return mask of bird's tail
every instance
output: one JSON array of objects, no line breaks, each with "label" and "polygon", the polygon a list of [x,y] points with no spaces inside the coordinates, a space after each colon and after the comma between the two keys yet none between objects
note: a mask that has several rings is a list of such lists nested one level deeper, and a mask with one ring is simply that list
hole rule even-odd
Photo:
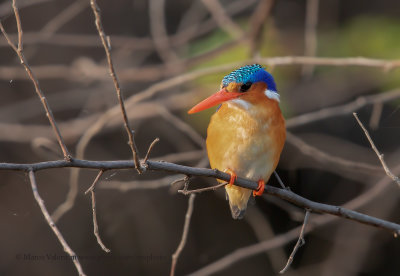
[{"label": "bird's tail", "polygon": [[249,199],[252,193],[252,190],[240,187],[234,185],[232,186],[226,185],[225,187],[228,198],[232,216],[235,219],[241,219],[244,217],[245,211],[246,210]]}]

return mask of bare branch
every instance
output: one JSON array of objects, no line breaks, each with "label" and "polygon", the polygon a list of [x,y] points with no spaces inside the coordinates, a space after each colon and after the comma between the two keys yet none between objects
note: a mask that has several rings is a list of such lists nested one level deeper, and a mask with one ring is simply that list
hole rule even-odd
[{"label": "bare branch", "polygon": [[64,142],[61,134],[59,130],[54,117],[51,109],[39,85],[39,81],[38,81],[25,58],[23,51],[23,36],[22,27],[19,14],[18,8],[15,0],[13,0],[13,8],[18,30],[18,42],[17,46],[12,42],[0,21],[0,29],[9,44],[19,57],[21,63],[25,69],[35,88],[35,90],[40,99],[43,106],[46,112],[46,115],[56,135],[59,144],[62,150],[63,154],[65,160],[70,161],[71,156]]},{"label": "bare branch", "polygon": [[291,253],[285,266],[279,273],[282,274],[286,272],[290,266],[293,261],[295,255],[299,248],[305,244],[304,238],[304,234],[305,228],[307,224],[310,212],[309,210],[306,210],[306,214],[305,215],[304,220],[300,233],[299,238],[294,248],[293,249],[292,253]]},{"label": "bare branch", "polygon": [[397,183],[400,188],[400,178],[394,175],[388,167],[385,161],[384,162],[383,154],[381,154],[375,145],[367,130],[358,117],[357,113],[354,112],[353,114],[357,121],[360,126],[364,132],[372,148],[378,157],[387,175]]},{"label": "bare branch", "polygon": [[185,216],[185,220],[184,227],[181,240],[175,252],[173,253],[172,258],[172,262],[171,267],[170,276],[174,276],[175,274],[176,265],[179,257],[186,243],[189,230],[190,222],[193,211],[194,202],[195,196],[195,194],[191,194],[188,201],[188,208]]},{"label": "bare branch", "polygon": [[86,275],[83,270],[79,261],[78,257],[75,253],[69,246],[65,240],[61,233],[55,224],[46,208],[45,204],[38,191],[38,190],[36,182],[35,174],[33,170],[29,170],[29,177],[33,194],[40,208],[42,213],[51,229],[52,230],[63,247],[64,251],[70,256],[80,276],[84,276]]},{"label": "bare branch", "polygon": [[102,241],[99,233],[98,226],[96,208],[95,191],[95,187],[103,173],[104,173],[104,170],[100,170],[94,181],[87,191],[84,193],[86,194],[90,192],[91,193],[92,205],[93,226],[94,230],[94,234],[96,238],[98,243],[102,249],[104,251],[108,253],[111,251],[107,248]]},{"label": "bare branch", "polygon": [[100,9],[97,4],[96,0],[90,0],[91,7],[95,16],[95,24],[97,29],[104,48],[106,54],[109,67],[110,77],[111,75],[116,90],[120,107],[123,117],[124,122],[124,126],[128,135],[129,139],[129,145],[131,148],[135,165],[135,167],[139,174],[143,173],[143,169],[141,166],[139,159],[138,150],[134,138],[134,132],[130,127],[120,86],[114,67],[111,56],[111,51],[110,39],[106,35],[103,28],[101,20]]},{"label": "bare branch", "polygon": [[[292,203],[300,207],[309,209],[314,212],[325,213],[355,221],[364,224],[384,229],[397,235],[400,234],[400,225],[350,210],[337,206],[320,203],[309,200],[285,189],[281,189],[267,185],[264,192]],[[134,167],[133,161],[94,161],[74,159],[69,162],[64,160],[43,162],[31,164],[0,163],[0,170],[34,171],[55,168],[69,167],[82,168],[86,168],[102,170],[117,169],[130,169]],[[199,176],[216,178],[225,181],[229,182],[231,175],[217,170],[190,167],[167,162],[153,161],[148,160],[146,164],[148,170],[159,171],[163,171],[193,176]],[[254,190],[258,190],[258,183],[244,178],[238,177],[234,184],[241,187]]]}]

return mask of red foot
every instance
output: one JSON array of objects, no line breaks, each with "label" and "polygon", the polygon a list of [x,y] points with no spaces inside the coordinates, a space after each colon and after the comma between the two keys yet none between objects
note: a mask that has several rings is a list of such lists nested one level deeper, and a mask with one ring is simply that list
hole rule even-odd
[{"label": "red foot", "polygon": [[231,177],[229,182],[229,186],[232,186],[237,178],[237,177],[236,173],[229,169],[226,169],[223,171],[229,174],[230,174]]},{"label": "red foot", "polygon": [[264,180],[260,179],[258,182],[258,186],[257,191],[253,191],[253,195],[254,197],[257,196],[261,196],[263,194],[265,186],[265,184]]}]

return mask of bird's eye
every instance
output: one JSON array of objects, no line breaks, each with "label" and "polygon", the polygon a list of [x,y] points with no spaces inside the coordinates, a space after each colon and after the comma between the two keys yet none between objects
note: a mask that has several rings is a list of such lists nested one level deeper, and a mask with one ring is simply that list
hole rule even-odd
[{"label": "bird's eye", "polygon": [[251,82],[247,82],[243,84],[240,86],[240,92],[245,92],[249,90],[252,84]]}]

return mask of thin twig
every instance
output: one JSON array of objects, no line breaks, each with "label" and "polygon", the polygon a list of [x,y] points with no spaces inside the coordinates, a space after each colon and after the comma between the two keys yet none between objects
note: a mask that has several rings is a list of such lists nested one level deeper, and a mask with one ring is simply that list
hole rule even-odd
[{"label": "thin twig", "polygon": [[223,187],[229,183],[225,182],[224,183],[220,183],[220,184],[209,187],[197,189],[192,190],[188,190],[182,189],[183,190],[178,190],[178,193],[184,194],[185,195],[201,193],[207,191],[213,191],[219,188]]},{"label": "thin twig", "polygon": [[364,132],[372,148],[378,157],[387,175],[395,181],[398,185],[400,188],[400,178],[394,175],[388,167],[385,161],[384,160],[384,155],[380,153],[376,146],[375,145],[367,130],[358,117],[357,113],[354,112],[353,114],[357,121],[360,126]]},{"label": "thin twig", "polygon": [[18,42],[17,46],[12,42],[4,28],[0,20],[0,29],[8,43],[16,53],[19,58],[21,63],[25,69],[34,86],[36,92],[39,97],[44,108],[46,112],[46,115],[52,127],[62,151],[65,160],[69,161],[71,160],[71,156],[64,142],[61,134],[54,117],[51,109],[40,87],[38,79],[36,78],[25,57],[23,51],[23,34],[21,22],[17,5],[16,0],[12,0],[12,4],[17,25],[18,35]]},{"label": "thin twig", "polygon": [[304,238],[304,234],[305,228],[307,224],[310,212],[309,210],[306,210],[306,214],[305,215],[304,220],[300,233],[299,238],[294,248],[293,249],[292,253],[291,253],[285,266],[279,273],[282,274],[286,272],[292,263],[295,255],[299,248],[305,244]]},{"label": "thin twig", "polygon": [[170,276],[174,276],[175,274],[176,265],[179,257],[186,243],[189,230],[190,223],[193,210],[195,195],[196,194],[191,194],[188,201],[188,208],[185,216],[185,220],[182,237],[177,249],[176,250],[173,254],[172,257],[172,262],[171,267]]},{"label": "thin twig", "polygon": [[106,35],[103,28],[101,20],[100,9],[97,4],[96,0],[91,0],[90,2],[93,12],[95,16],[95,24],[97,29],[105,51],[107,57],[107,61],[109,66],[109,72],[114,84],[116,90],[121,111],[123,116],[124,124],[127,133],[129,138],[129,142],[128,142],[132,152],[136,170],[137,170],[140,175],[144,171],[140,164],[138,150],[134,138],[134,132],[131,128],[129,124],[128,117],[126,111],[122,93],[120,87],[120,86],[114,67],[111,56],[111,51],[110,39]]},{"label": "thin twig", "polygon": [[144,163],[146,163],[152,150],[156,143],[157,143],[161,140],[157,137],[157,139],[156,137],[150,145],[148,149],[144,159],[143,162]]},{"label": "thin twig", "polygon": [[80,276],[85,276],[85,274],[82,268],[78,257],[75,253],[69,246],[67,243],[59,230],[52,219],[45,205],[43,200],[39,194],[36,182],[35,174],[33,170],[29,170],[29,177],[33,194],[40,208],[42,213],[51,229],[52,230],[63,247],[64,251],[69,255],[75,266]]},{"label": "thin twig", "polygon": [[96,206],[95,191],[95,187],[104,172],[104,170],[100,170],[98,174],[92,184],[89,188],[85,193],[86,194],[90,192],[91,192],[92,206],[93,226],[94,230],[94,234],[96,238],[98,243],[102,249],[103,250],[108,253],[111,251],[107,248],[102,241],[102,240],[99,233],[97,218]]}]

